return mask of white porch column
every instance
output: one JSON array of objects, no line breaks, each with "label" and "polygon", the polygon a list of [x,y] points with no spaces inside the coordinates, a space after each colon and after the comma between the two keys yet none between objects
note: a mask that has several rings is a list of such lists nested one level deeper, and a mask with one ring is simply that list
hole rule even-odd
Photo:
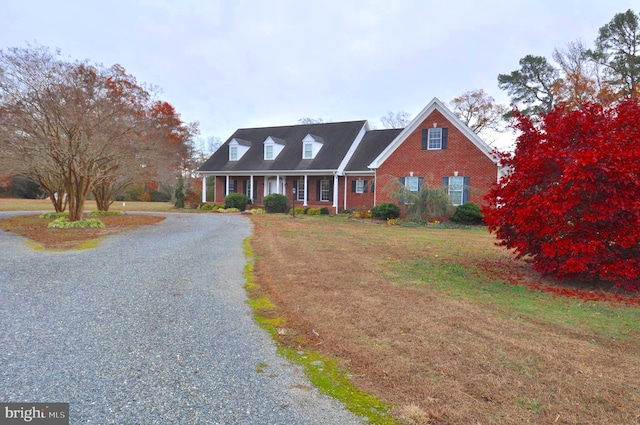
[{"label": "white porch column", "polygon": [[268,194],[268,178],[265,174],[265,176],[263,176],[263,197],[267,196]]},{"label": "white porch column", "polygon": [[338,198],[339,190],[338,186],[339,182],[338,174],[334,174],[334,179],[333,190],[334,194],[333,195],[333,206],[336,210],[336,214],[338,214]]},{"label": "white porch column", "polygon": [[225,196],[229,194],[229,189],[230,179],[229,175],[226,175],[225,191],[223,195]]},{"label": "white porch column", "polygon": [[373,196],[374,200],[373,202],[373,206],[376,206],[377,204],[377,193],[378,189],[377,180],[377,167],[374,172],[374,179],[372,183],[374,186]]},{"label": "white porch column", "polygon": [[250,181],[249,185],[250,193],[250,198],[251,200],[255,199],[254,190],[254,176],[252,175],[250,175]]},{"label": "white porch column", "polygon": [[206,175],[203,175],[202,180],[202,203],[206,203],[207,202],[206,195],[207,188],[206,187]]},{"label": "white porch column", "polygon": [[343,206],[343,210],[347,209],[347,179],[348,181],[347,176],[345,173],[344,180],[344,193]]},{"label": "white porch column", "polygon": [[281,192],[280,177],[278,174],[276,177],[276,193],[282,194]]},{"label": "white porch column", "polygon": [[304,193],[304,197],[303,206],[308,206],[308,195],[309,191],[308,182],[308,175],[305,174],[304,177],[304,189],[305,187]]}]

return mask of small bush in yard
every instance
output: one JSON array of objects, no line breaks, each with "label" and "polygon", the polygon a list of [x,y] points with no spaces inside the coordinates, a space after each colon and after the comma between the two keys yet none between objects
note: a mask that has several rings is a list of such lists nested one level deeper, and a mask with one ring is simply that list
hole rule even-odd
[{"label": "small bush in yard", "polygon": [[264,197],[262,202],[267,212],[272,213],[283,213],[287,211],[287,207],[288,201],[287,197],[281,194],[271,194]]},{"label": "small bush in yard", "polygon": [[50,228],[103,228],[106,226],[98,219],[92,218],[88,219],[84,219],[76,221],[71,222],[68,218],[61,217],[51,222],[47,227]]},{"label": "small bush in yard", "polygon": [[195,209],[199,207],[201,202],[201,195],[195,191],[189,190],[184,196],[183,200],[184,206],[184,208]]},{"label": "small bush in yard", "polygon": [[200,206],[200,210],[205,211],[212,211],[214,209],[214,205],[205,203]]},{"label": "small bush in yard", "polygon": [[386,202],[388,203],[383,203],[375,206],[371,209],[371,213],[373,218],[381,220],[394,219],[400,217],[400,208],[395,204]]},{"label": "small bush in yard", "polygon": [[323,215],[329,215],[329,208],[327,207],[321,207],[320,210],[320,214]]},{"label": "small bush in yard", "polygon": [[481,224],[483,221],[483,216],[480,209],[478,205],[474,203],[469,202],[464,204],[457,207],[456,211],[451,218],[451,222],[452,221],[463,224]]},{"label": "small bush in yard", "polygon": [[89,213],[89,216],[95,217],[106,216],[111,216],[119,215],[123,214],[119,211],[107,211],[97,210]]},{"label": "small bush in yard", "polygon": [[70,213],[66,212],[48,212],[46,213],[42,213],[39,217],[39,218],[46,219],[52,219],[52,220],[60,218],[68,218]]},{"label": "small bush in yard", "polygon": [[236,208],[240,211],[244,211],[249,203],[249,198],[245,195],[241,193],[232,193],[227,195],[224,199],[225,205],[224,204],[225,209]]},{"label": "small bush in yard", "polygon": [[320,215],[321,211],[321,209],[319,208],[309,208],[306,213],[308,215]]}]

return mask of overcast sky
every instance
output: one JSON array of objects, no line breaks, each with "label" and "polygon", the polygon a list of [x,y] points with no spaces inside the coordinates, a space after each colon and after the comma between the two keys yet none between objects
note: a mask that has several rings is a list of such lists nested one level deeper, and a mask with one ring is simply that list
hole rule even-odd
[{"label": "overcast sky", "polygon": [[321,0],[317,1],[273,0],[132,0],[122,1],[8,0],[0,8],[0,49],[26,46],[27,41],[59,49],[72,59],[85,59],[108,66],[118,63],[139,80],[160,87],[160,97],[174,105],[185,122],[199,121],[202,139],[215,135],[225,141],[236,128],[295,124],[302,116],[337,121],[366,119],[380,128],[380,118],[389,111],[405,111],[414,116],[434,97],[446,102],[467,91],[481,88],[501,103],[508,103],[508,96],[497,88],[497,75],[519,69],[518,60],[528,54],[546,56],[550,61],[553,50],[579,38],[591,48],[600,28],[616,14],[628,10],[640,11],[639,0],[586,1],[576,0],[388,0]]}]

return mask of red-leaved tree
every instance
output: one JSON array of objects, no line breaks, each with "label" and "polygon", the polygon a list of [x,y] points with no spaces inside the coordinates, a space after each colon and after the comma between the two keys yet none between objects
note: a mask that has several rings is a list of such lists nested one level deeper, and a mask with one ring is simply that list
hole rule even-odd
[{"label": "red-leaved tree", "polygon": [[561,279],[574,279],[604,283],[613,283],[628,290],[640,291],[640,107],[635,101],[628,100],[609,108],[589,102],[569,112],[561,106],[552,110],[536,126],[525,116],[516,113],[516,126],[520,133],[513,155],[502,154],[502,165],[509,167],[509,174],[487,195],[488,205],[484,212],[490,230],[496,233],[501,245],[514,250],[519,257],[529,257],[540,272]]}]

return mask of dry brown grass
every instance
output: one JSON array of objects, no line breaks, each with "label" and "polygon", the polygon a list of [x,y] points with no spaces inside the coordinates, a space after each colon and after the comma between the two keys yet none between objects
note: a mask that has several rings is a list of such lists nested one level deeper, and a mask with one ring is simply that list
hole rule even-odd
[{"label": "dry brown grass", "polygon": [[[513,304],[492,302],[490,296],[478,297],[444,289],[441,280],[447,278],[442,265],[463,264],[466,279],[477,281],[542,281],[526,264],[516,263],[509,254],[493,245],[494,237],[478,231],[414,229],[357,223],[339,218],[297,218],[269,215],[252,217],[255,234],[251,242],[257,260],[254,266],[255,280],[278,307],[278,313],[287,319],[287,330],[280,336],[283,342],[319,350],[325,354],[342,359],[357,385],[396,406],[395,416],[408,424],[640,424],[640,330],[636,312],[631,312],[636,321],[621,325],[619,333],[609,332],[606,321],[600,323],[598,318],[617,310],[609,304],[597,304],[580,319],[569,315],[585,301],[556,299],[548,294],[522,294],[535,300],[521,309],[516,291]],[[433,275],[414,280],[406,271],[411,263],[434,264]]]},{"label": "dry brown grass", "polygon": [[[53,211],[53,207],[51,201],[47,199],[34,200],[30,199],[4,198],[0,198],[0,211]],[[166,202],[149,202],[128,201],[124,202],[114,202],[109,209],[116,211],[163,211],[167,212],[173,210],[173,204]],[[97,210],[95,202],[88,200],[85,204],[85,210],[90,211]]]}]

